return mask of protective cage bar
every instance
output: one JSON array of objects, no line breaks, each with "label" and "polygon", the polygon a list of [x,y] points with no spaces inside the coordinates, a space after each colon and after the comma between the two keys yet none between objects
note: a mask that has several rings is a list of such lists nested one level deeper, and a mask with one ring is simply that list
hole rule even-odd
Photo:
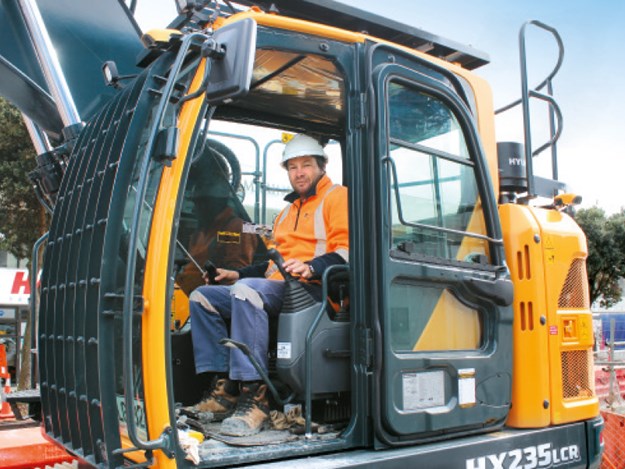
[{"label": "protective cage bar", "polygon": [[[103,408],[101,384],[97,371],[102,365],[98,358],[102,335],[98,305],[101,294],[101,276],[106,258],[103,249],[109,215],[112,210],[111,199],[123,152],[137,152],[138,141],[127,141],[132,128],[134,113],[143,88],[146,73],[121,91],[86,127],[79,136],[59,192],[59,197],[53,218],[44,262],[40,310],[39,360],[40,368],[42,402],[46,432],[70,450],[92,463],[97,464],[107,460],[105,436],[111,429],[106,429],[103,415],[116,414],[116,408]],[[131,171],[125,171],[120,175],[127,178]]]}]

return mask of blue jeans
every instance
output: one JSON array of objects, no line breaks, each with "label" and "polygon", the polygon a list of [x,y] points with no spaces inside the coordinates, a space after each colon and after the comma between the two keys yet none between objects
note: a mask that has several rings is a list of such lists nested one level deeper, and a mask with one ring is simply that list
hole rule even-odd
[{"label": "blue jeans", "polygon": [[[243,278],[231,286],[209,285],[197,288],[190,296],[190,314],[196,373],[211,372],[228,372],[231,380],[251,381],[259,380],[260,376],[248,359],[241,351],[219,344],[220,339],[227,337],[246,344],[257,361],[266,372],[268,365],[269,317],[275,317],[279,315],[283,300],[284,282],[259,278]],[[230,336],[228,332],[228,321],[230,325]]]}]

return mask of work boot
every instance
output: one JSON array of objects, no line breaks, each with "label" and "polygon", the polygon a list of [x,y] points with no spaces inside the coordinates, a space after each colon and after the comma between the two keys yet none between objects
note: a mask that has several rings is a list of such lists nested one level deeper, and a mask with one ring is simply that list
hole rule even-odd
[{"label": "work boot", "polygon": [[[235,394],[236,384],[225,378],[215,378],[208,392],[205,392],[205,398],[200,402],[189,409],[192,412],[196,414],[194,417],[204,424],[212,422],[220,422],[234,413],[239,397]],[[190,412],[185,412],[188,416]]]},{"label": "work boot", "polygon": [[269,419],[269,404],[266,394],[267,390],[267,386],[259,382],[242,384],[241,391],[234,415],[224,420],[221,425],[220,433],[232,436],[249,436],[258,433],[267,426]]}]

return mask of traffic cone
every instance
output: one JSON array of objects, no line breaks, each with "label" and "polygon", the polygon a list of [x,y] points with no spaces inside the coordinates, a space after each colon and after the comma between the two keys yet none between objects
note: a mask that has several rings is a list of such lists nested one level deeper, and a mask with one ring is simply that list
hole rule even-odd
[{"label": "traffic cone", "polygon": [[0,420],[15,419],[15,416],[12,411],[10,405],[7,401],[7,396],[10,392],[11,388],[10,374],[8,369],[5,346],[4,344],[0,344],[0,379],[4,379],[4,386],[0,390]]}]

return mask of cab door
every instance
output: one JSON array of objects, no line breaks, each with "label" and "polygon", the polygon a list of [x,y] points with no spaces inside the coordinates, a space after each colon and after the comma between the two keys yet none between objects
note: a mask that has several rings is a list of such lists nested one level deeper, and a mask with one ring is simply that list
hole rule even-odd
[{"label": "cab door", "polygon": [[511,380],[511,360],[512,286],[505,264],[495,200],[469,104],[472,99],[456,77],[391,47],[380,44],[369,49],[375,119],[373,139],[377,233],[375,240],[376,262],[374,266],[377,285],[373,318],[375,349],[374,410],[378,442],[394,445],[417,440],[430,440],[479,432],[504,424],[510,404]]}]

